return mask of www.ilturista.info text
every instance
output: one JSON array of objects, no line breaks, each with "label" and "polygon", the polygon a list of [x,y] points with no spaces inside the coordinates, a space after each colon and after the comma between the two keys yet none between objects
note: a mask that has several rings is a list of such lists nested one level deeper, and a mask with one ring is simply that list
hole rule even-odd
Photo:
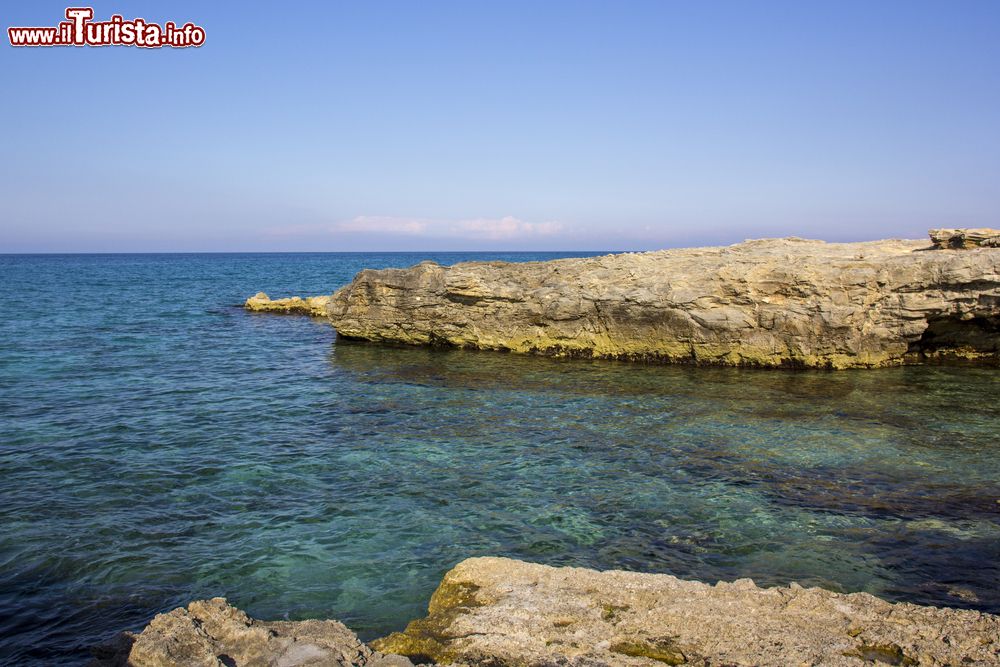
[{"label": "www.ilturista.info text", "polygon": [[88,7],[66,8],[66,20],[53,27],[8,27],[8,36],[12,46],[134,46],[148,48],[173,47],[177,48],[198,47],[204,44],[206,36],[204,28],[189,22],[179,27],[170,20],[162,26],[155,23],[148,23],[142,18],[126,20],[120,15],[114,15],[107,21],[93,22],[93,9]]}]

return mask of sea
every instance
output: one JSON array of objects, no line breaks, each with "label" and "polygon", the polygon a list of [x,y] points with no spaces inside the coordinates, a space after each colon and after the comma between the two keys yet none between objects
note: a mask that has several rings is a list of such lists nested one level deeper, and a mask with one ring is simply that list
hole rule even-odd
[{"label": "sea", "polygon": [[335,330],[322,320],[244,312],[241,302],[261,289],[273,297],[332,293],[363,268],[404,267],[429,258],[443,264],[474,260],[532,261],[596,253],[380,253],[0,255],[0,280],[6,311],[0,319],[0,665],[85,664],[91,647],[192,600],[222,595],[257,619],[337,618],[368,640],[388,633],[421,616],[442,574],[464,558],[491,554],[550,564],[663,573],[710,582],[748,577],[764,587],[797,583],[845,592],[866,591],[890,600],[1000,612],[1000,370],[939,366],[831,372],[710,368],[530,357],[493,352],[395,347],[337,340]]}]

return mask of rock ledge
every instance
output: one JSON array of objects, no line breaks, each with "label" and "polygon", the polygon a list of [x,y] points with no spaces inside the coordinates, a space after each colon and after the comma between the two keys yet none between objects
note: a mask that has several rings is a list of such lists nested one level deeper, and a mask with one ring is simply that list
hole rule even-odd
[{"label": "rock ledge", "polygon": [[327,317],[327,307],[330,301],[331,296],[313,296],[304,298],[297,296],[286,298],[271,300],[265,292],[258,292],[257,294],[247,299],[244,305],[245,309],[255,312],[264,312],[282,314],[292,314],[307,315],[315,317]]},{"label": "rock ledge", "polygon": [[501,558],[473,558],[462,562],[447,574],[430,602],[428,617],[413,622],[403,631],[372,643],[379,650],[439,661],[486,665],[562,665],[582,667],[680,665],[861,665],[875,660],[895,665],[1000,665],[1000,618],[978,612],[889,603],[864,593],[844,594],[797,586],[761,589],[748,579],[711,585],[665,575],[552,567]]},{"label": "rock ledge", "polygon": [[710,585],[667,575],[552,567],[502,558],[470,558],[449,571],[430,600],[428,617],[411,622],[405,630],[365,645],[337,621],[262,622],[251,619],[219,598],[200,602],[157,616],[140,635],[123,635],[116,643],[96,649],[94,667],[164,667],[176,665],[215,667],[270,667],[321,666],[406,667],[413,662],[463,665],[537,667],[653,667],[665,665],[718,666],[857,666],[876,663],[895,665],[1000,665],[1000,617],[972,611],[889,603],[864,593],[845,594],[796,586],[761,589],[748,579]]},{"label": "rock ledge", "polygon": [[[948,361],[994,365],[1000,363],[1000,248],[976,247],[962,251],[935,249],[923,241],[890,240],[861,243],[828,243],[798,239],[768,239],[721,247],[695,248],[527,263],[473,262],[444,267],[428,261],[407,269],[365,270],[332,296],[327,311],[340,336],[379,342],[463,347],[551,355],[739,366],[847,368]],[[962,243],[978,236],[966,230]]]}]

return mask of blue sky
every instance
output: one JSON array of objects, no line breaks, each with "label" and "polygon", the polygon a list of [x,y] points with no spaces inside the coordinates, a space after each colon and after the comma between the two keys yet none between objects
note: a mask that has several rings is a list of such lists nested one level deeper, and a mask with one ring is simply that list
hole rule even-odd
[{"label": "blue sky", "polygon": [[[953,2],[587,2],[158,2],[94,2],[97,20],[116,13],[160,23],[193,21],[207,29],[207,43],[199,49],[74,48],[20,49],[0,45],[0,120],[5,158],[0,166],[0,252],[107,251],[637,249],[734,242],[747,238],[793,235],[836,240],[923,236],[933,226],[1000,226],[1000,2],[964,0]],[[57,24],[67,4],[39,1],[0,4],[4,26]]]}]

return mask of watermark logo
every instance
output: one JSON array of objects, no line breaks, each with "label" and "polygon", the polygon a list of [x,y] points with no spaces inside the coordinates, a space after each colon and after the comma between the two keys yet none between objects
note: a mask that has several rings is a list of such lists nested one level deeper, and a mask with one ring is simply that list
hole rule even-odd
[{"label": "watermark logo", "polygon": [[7,31],[11,46],[19,47],[88,46],[132,46],[144,48],[181,48],[202,46],[206,38],[205,29],[190,22],[179,27],[173,20],[161,25],[149,22],[141,18],[126,20],[120,15],[112,15],[108,21],[93,21],[94,11],[89,7],[70,7],[65,10],[66,20],[53,27],[9,27]]}]

